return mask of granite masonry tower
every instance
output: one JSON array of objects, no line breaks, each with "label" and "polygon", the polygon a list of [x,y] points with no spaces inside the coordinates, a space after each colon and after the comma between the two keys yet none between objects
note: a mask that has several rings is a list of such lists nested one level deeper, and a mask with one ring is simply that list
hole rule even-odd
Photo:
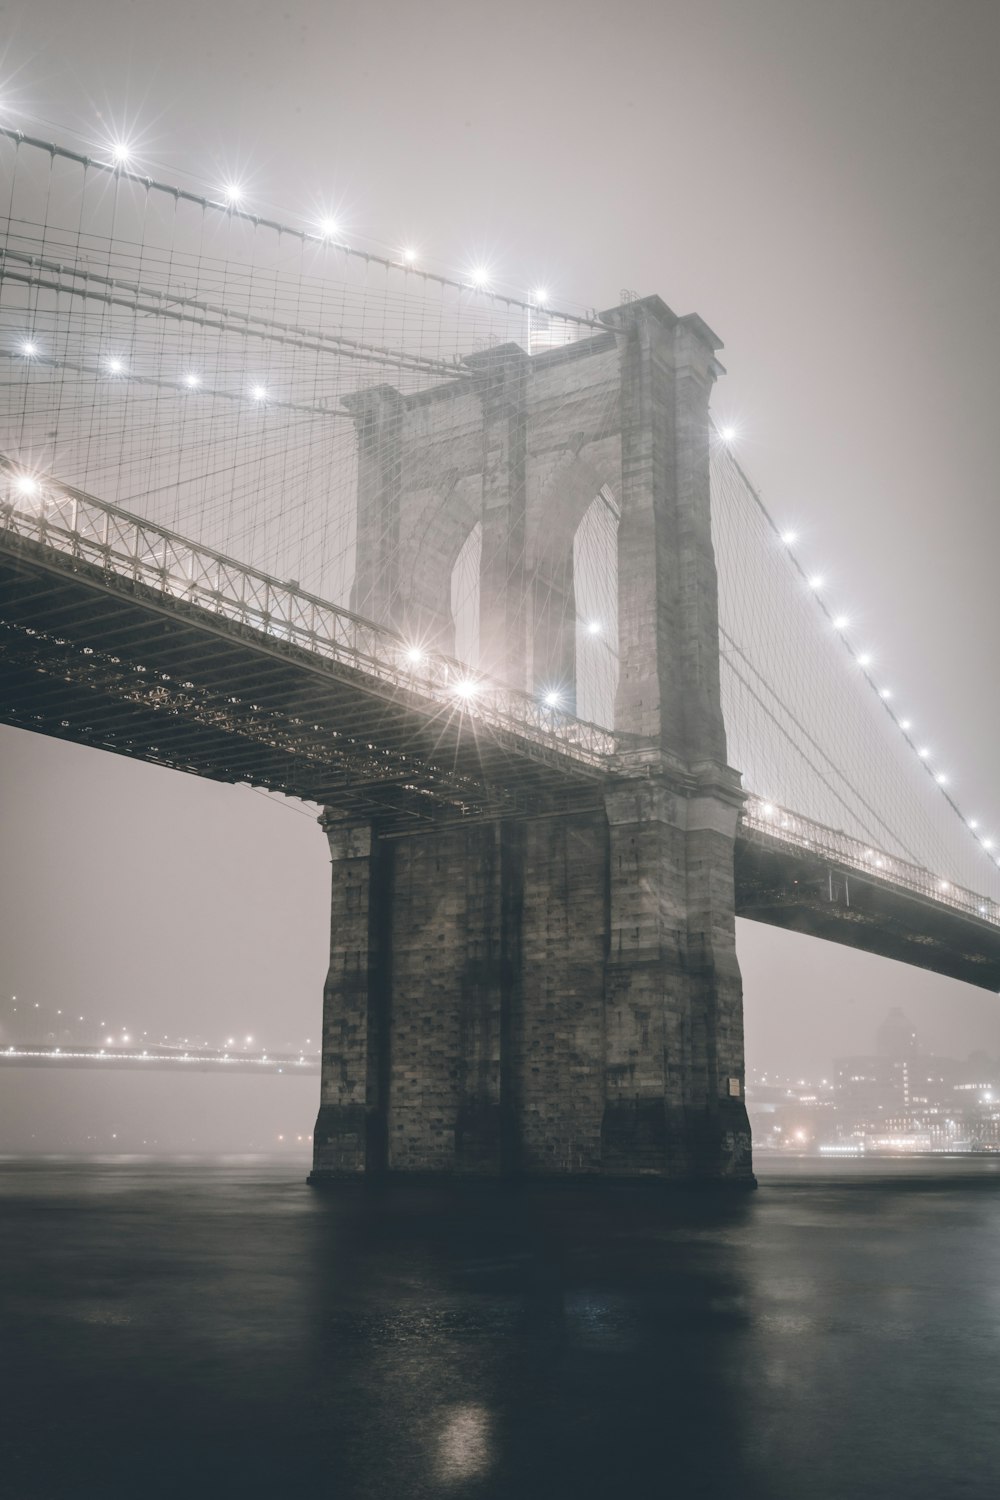
[{"label": "granite masonry tower", "polygon": [[719,342],[698,316],[678,317],[656,296],[609,310],[594,337],[532,355],[509,343],[466,358],[461,379],[410,395],[379,385],[350,399],[358,446],[356,611],[451,651],[455,647],[449,579],[471,528],[480,527],[480,658],[483,670],[522,689],[574,678],[573,538],[587,508],[603,489],[618,509],[618,683],[614,717],[620,753],[586,805],[427,827],[403,838],[333,814],[324,819],[333,863],[330,968],[325,992],[321,1105],[314,1135],[314,1181],[375,1172],[753,1180],[744,1083],[741,981],[734,946],[734,845],[741,796],[739,776],[728,767],[720,700],[716,572],[710,532],[709,403]]}]

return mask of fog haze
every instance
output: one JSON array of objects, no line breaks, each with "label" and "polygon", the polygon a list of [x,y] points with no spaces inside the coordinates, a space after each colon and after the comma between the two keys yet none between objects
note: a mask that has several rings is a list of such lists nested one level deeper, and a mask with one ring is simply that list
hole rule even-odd
[{"label": "fog haze", "polygon": [[[629,288],[702,315],[726,343],[714,409],[739,428],[739,454],[779,521],[800,531],[802,553],[826,574],[950,769],[961,805],[999,833],[996,572],[1000,533],[995,435],[1000,408],[998,262],[1000,251],[1000,8],[989,2],[716,0],[485,6],[473,3],[232,3],[15,0],[1,5],[3,121],[57,139],[135,138],[149,170],[213,183],[237,171],[255,205],[298,213],[332,198],[357,242],[394,246],[411,239],[442,268],[485,254],[511,285],[547,284],[555,301],[608,308]],[[274,1047],[317,1035],[326,958],[328,866],[324,836],[297,805],[0,727],[0,998],[102,1013],[138,1032],[255,1035]],[[1000,1053],[1000,1001],[959,983],[821,942],[740,923],[749,1066],[787,1073],[821,1072],[836,1054],[867,1049],[888,1006],[902,1004],[931,1051]],[[203,1107],[204,1144],[227,1150],[310,1129],[318,1083],[205,1078],[176,1089],[161,1076],[149,1084],[150,1112],[180,1139],[179,1120]],[[60,1073],[61,1102],[48,1149],[80,1118],[110,1134],[109,1088],[136,1131],[134,1082]],[[0,1074],[0,1150],[17,1148],[53,1110],[53,1074]]]}]

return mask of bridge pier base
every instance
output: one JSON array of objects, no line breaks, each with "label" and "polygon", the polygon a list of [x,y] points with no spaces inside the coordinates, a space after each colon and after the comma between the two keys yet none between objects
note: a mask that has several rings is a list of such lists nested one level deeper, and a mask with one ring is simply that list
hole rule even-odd
[{"label": "bridge pier base", "polygon": [[325,992],[321,1104],[314,1137],[314,1182],[382,1173],[727,1180],[752,1183],[749,1134],[743,1098],[741,995],[733,942],[732,867],[738,793],[731,787],[679,791],[660,779],[620,781],[588,810],[531,819],[488,822],[395,839],[326,819],[333,861],[331,964]]},{"label": "bridge pier base", "polygon": [[352,826],[331,818],[320,820],[328,838],[332,861],[330,962],[325,986],[322,1031],[321,1103],[314,1133],[314,1175],[348,1177],[382,1169],[386,1164],[385,1113],[391,942],[390,905],[392,846],[382,846],[369,825]]},{"label": "bridge pier base", "polygon": [[677,1178],[752,1180],[750,1130],[745,1107],[741,980],[736,956],[732,874],[735,833],[741,796],[731,772],[727,784],[678,791],[666,778],[621,781],[605,795],[610,835],[609,890],[609,942],[606,972],[606,1097],[601,1130],[602,1170],[623,1175],[656,1175]]}]

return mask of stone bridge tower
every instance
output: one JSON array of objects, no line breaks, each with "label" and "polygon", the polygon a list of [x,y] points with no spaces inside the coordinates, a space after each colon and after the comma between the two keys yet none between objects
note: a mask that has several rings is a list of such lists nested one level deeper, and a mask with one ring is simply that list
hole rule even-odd
[{"label": "stone bridge tower", "polygon": [[716,572],[710,532],[709,404],[719,342],[698,316],[678,317],[656,296],[609,310],[598,336],[530,357],[512,344],[467,358],[464,379],[409,396],[381,386],[351,399],[358,444],[357,566],[353,608],[449,651],[454,647],[449,585],[455,560],[474,526],[480,527],[480,663],[490,674],[532,691],[555,676],[571,684],[575,668],[573,537],[588,507],[605,485],[618,505],[618,680],[614,723],[625,747],[586,808],[435,828],[407,837],[386,837],[377,826],[325,818],[333,864],[330,970],[325,993],[321,1106],[315,1132],[313,1181],[374,1171],[752,1179],[744,1080],[741,982],[734,946],[734,843],[741,798],[739,776],[728,767],[720,702]]}]

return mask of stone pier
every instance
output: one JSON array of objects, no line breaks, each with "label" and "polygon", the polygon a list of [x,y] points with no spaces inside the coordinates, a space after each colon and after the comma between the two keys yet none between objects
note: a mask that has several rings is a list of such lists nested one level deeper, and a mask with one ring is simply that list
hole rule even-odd
[{"label": "stone pier", "polygon": [[708,411],[719,342],[697,316],[677,317],[654,296],[606,312],[596,337],[530,358],[513,344],[471,356],[464,380],[405,397],[384,386],[351,400],[359,444],[357,608],[439,650],[454,648],[448,593],[452,566],[473,526],[481,526],[480,631],[482,668],[523,690],[538,691],[558,672],[570,701],[574,690],[573,538],[587,508],[605,486],[618,505],[618,684],[614,715],[620,750],[585,802],[404,833],[330,814],[324,821],[332,858],[331,959],[325,994],[321,1106],[315,1132],[314,1181],[381,1172],[753,1180],[744,1087],[741,983],[734,942],[734,847],[741,796],[739,776],[728,766],[720,703],[716,574],[710,530]]}]

